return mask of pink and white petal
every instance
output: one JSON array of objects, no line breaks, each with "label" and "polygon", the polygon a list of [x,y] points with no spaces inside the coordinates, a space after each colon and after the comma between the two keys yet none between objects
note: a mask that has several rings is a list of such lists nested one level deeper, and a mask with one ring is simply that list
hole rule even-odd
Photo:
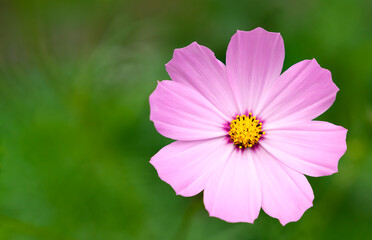
[{"label": "pink and white petal", "polygon": [[305,176],[300,173],[289,168],[276,159],[263,148],[259,148],[254,153],[254,157],[253,157],[260,181],[262,193],[262,209],[269,215],[278,219],[282,225],[285,225],[289,222],[298,221],[306,210],[312,206],[312,202],[314,198],[313,192],[311,187]]},{"label": "pink and white petal", "polygon": [[193,89],[176,82],[170,81],[163,81],[158,83],[157,87],[150,97],[150,117],[159,133],[169,138],[177,140],[197,140],[213,138],[226,135],[225,125],[230,119],[226,118],[223,114],[201,95]]},{"label": "pink and white petal", "polygon": [[170,144],[160,150],[157,154],[153,156],[150,162],[156,169],[160,178],[164,181],[171,185],[178,195],[187,196],[192,196],[197,194],[204,189],[211,174],[227,160],[232,147],[227,142],[225,138],[218,138],[214,139],[197,141],[177,141]]},{"label": "pink and white petal", "polygon": [[263,102],[268,90],[274,81],[279,77],[282,70],[285,52],[283,40],[280,33],[269,32],[261,28],[257,28],[251,31],[238,31],[232,37],[227,50],[226,62],[226,66],[228,77],[240,108],[240,112],[252,111],[257,114],[257,108],[259,103]]},{"label": "pink and white petal", "polygon": [[330,71],[319,66],[315,59],[311,60],[304,60],[294,65],[284,72],[277,81],[273,84],[270,94],[267,98],[261,113],[262,118],[267,122],[266,126],[269,128],[283,124],[288,125],[289,122],[312,120],[327,110],[333,103],[336,97],[338,90],[337,86],[333,83]]},{"label": "pink and white petal", "polygon": [[236,102],[228,80],[225,65],[218,60],[216,58],[213,52],[209,49],[194,42],[186,47],[175,50],[171,61],[166,64],[166,69],[172,80],[193,88],[199,92],[214,105],[229,117],[234,116],[238,111]]},{"label": "pink and white petal", "polygon": [[337,126],[327,122],[315,121],[308,122],[294,125],[289,125],[283,128],[269,130],[260,143],[266,150],[287,166],[301,173],[315,177],[329,175],[338,171],[338,164],[339,160],[346,150],[346,138],[347,130],[341,126]]},{"label": "pink and white petal", "polygon": [[232,146],[233,149],[226,163],[218,169],[210,178],[204,191],[204,203],[206,208],[210,215],[224,220],[228,222],[246,222],[253,223],[256,218],[258,217],[261,206],[261,193],[260,184],[251,153],[251,151],[242,151]]}]

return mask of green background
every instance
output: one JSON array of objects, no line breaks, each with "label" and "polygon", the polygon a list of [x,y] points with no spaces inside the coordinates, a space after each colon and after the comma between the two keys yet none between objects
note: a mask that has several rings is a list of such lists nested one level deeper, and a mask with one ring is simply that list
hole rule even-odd
[{"label": "green background", "polygon": [[[128,1],[93,0],[89,1],[15,1],[0,1],[0,239],[22,240],[45,239],[105,239],[302,239],[372,239],[372,27],[372,1],[320,1],[230,1],[214,0],[152,1],[148,0]],[[220,60],[224,61],[228,42],[237,29],[251,30],[259,26],[271,31],[281,32],[285,42],[286,54],[284,69],[301,60],[316,58],[321,66],[331,70],[334,82],[340,89],[335,104],[319,118],[349,128],[347,140],[348,150],[339,162],[339,173],[321,178],[308,178],[314,190],[314,207],[310,208],[299,221],[282,227],[277,219],[270,218],[262,211],[254,224],[231,224],[209,216],[202,203],[202,194],[189,198],[176,196],[171,187],[159,179],[155,170],[149,163],[151,156],[171,141],[157,133],[149,118],[148,96],[155,89],[157,80],[169,79],[164,66],[171,58],[174,49],[183,47],[195,41],[212,49]]]}]

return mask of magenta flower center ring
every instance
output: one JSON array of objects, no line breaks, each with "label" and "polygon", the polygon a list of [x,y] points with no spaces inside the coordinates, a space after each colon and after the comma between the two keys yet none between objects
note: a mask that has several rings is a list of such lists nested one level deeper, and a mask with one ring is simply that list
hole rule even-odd
[{"label": "magenta flower center ring", "polygon": [[241,148],[250,148],[257,144],[262,135],[266,134],[262,129],[262,123],[255,117],[250,112],[248,116],[244,115],[237,115],[236,118],[231,121],[230,126],[229,135],[234,144]]}]

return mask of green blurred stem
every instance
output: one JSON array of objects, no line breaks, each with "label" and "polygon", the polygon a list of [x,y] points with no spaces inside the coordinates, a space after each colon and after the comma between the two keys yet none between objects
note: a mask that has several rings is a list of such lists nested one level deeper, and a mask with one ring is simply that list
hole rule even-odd
[{"label": "green blurred stem", "polygon": [[189,228],[191,221],[192,217],[201,209],[202,205],[202,196],[200,193],[189,205],[183,218],[179,228],[174,237],[175,240],[182,240],[187,239],[187,232]]}]

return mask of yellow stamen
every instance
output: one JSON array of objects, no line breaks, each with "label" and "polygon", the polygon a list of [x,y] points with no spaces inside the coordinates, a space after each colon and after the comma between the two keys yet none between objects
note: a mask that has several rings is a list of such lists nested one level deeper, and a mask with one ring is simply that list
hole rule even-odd
[{"label": "yellow stamen", "polygon": [[248,116],[244,115],[237,115],[236,118],[231,121],[229,134],[231,138],[235,145],[236,145],[240,148],[250,148],[257,144],[262,135],[266,134],[262,129],[262,123],[255,117],[250,112]]}]

